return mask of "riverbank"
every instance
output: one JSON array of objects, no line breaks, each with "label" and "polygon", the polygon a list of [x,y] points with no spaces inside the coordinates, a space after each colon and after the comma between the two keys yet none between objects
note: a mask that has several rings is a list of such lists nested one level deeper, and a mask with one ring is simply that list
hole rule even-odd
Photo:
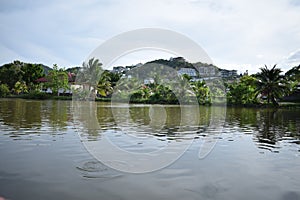
[{"label": "riverbank", "polygon": [[[11,95],[4,97],[6,98],[10,98],[14,99],[18,98],[21,99],[42,100],[55,100],[68,101],[72,101],[72,96],[54,96],[49,94],[43,93],[39,93],[38,95],[30,94]],[[255,108],[299,108],[300,110],[300,102],[279,102],[279,106],[275,107],[274,105],[270,104],[248,104],[244,105],[234,104],[227,104],[227,107],[234,107]],[[141,104],[162,104],[166,105],[167,104],[173,105],[177,105],[179,104],[176,100],[176,102],[156,101],[152,102],[148,100],[146,101],[141,100],[137,101],[130,101],[130,103]],[[112,98],[96,98],[95,101],[100,102],[110,102]],[[213,103],[215,104],[210,104],[215,106],[224,105],[224,103]],[[203,106],[211,106],[209,105],[200,105]]]}]

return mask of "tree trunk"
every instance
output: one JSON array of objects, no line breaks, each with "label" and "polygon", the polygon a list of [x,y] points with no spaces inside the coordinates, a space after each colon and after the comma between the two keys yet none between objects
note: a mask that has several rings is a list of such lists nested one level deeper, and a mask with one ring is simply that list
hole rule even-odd
[{"label": "tree trunk", "polygon": [[279,104],[273,96],[272,98],[272,102],[274,106],[279,106]]}]

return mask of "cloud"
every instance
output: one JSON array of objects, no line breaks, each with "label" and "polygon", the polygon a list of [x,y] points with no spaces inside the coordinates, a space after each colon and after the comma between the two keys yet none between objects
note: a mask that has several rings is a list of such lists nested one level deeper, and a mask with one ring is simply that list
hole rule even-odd
[{"label": "cloud", "polygon": [[284,73],[285,72],[292,68],[292,67],[300,65],[300,49],[298,49],[292,52],[286,57],[281,60],[278,64],[279,67],[283,69]]},{"label": "cloud", "polygon": [[[102,42],[120,33],[134,29],[152,27],[173,30],[188,36],[202,46],[215,63],[221,64],[233,63],[239,66],[248,66],[253,72],[265,64],[270,65],[280,62],[283,58],[295,49],[299,49],[300,39],[300,7],[296,0],[280,0],[276,1],[270,0],[247,0],[243,1],[229,0],[218,1],[210,0],[203,0],[181,1],[177,0],[147,1],[130,0],[126,1],[117,0],[109,1],[100,1],[92,0],[82,1],[78,0],[68,1],[48,1],[44,0],[38,1],[26,0],[22,1],[14,0],[5,0],[0,2],[0,43],[1,47],[0,64],[19,57],[33,62],[41,60],[49,65],[56,63],[63,66],[74,65],[80,65],[85,58]],[[256,55],[264,55],[262,57]]]}]

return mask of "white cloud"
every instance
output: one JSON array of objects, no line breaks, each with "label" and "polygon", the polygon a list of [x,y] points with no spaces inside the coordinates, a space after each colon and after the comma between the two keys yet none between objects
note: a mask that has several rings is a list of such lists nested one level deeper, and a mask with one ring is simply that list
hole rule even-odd
[{"label": "white cloud", "polygon": [[298,49],[292,52],[287,56],[278,62],[278,66],[285,72],[292,68],[292,67],[300,65],[300,49]]},{"label": "white cloud", "polygon": [[120,33],[134,29],[148,27],[165,28],[179,32],[189,37],[203,47],[215,63],[222,65],[229,63],[239,66],[247,66],[254,71],[265,64],[272,65],[278,62],[295,49],[299,49],[300,39],[300,6],[295,1],[287,0],[247,0],[243,1],[229,0],[216,1],[206,0],[178,1],[180,0],[146,1],[131,0],[127,1],[116,0],[112,1],[99,1],[93,0],[83,1],[77,0],[71,1],[29,1],[5,0],[0,2],[0,43],[1,47],[0,64],[18,58],[34,62],[42,61],[49,65],[56,63],[63,66],[78,65],[102,42]]}]

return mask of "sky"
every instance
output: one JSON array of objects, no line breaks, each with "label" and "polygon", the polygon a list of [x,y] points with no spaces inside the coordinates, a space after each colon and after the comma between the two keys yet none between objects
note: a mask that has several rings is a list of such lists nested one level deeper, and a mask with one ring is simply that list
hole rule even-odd
[{"label": "sky", "polygon": [[[68,0],[0,0],[0,65],[17,60],[25,62],[42,63],[51,66],[55,63],[62,67],[80,66],[93,50],[106,41],[119,34],[129,31],[142,28],[160,28],[174,31],[184,35],[200,45],[218,67],[229,69],[236,69],[240,72],[248,71],[253,74],[265,65],[272,66],[277,63],[284,71],[300,63],[300,0],[294,0],[165,0],[140,1],[136,0]],[[114,64],[118,65],[129,65],[159,58],[167,59],[173,55],[163,52],[154,52],[144,54],[140,53],[124,56]]]}]

